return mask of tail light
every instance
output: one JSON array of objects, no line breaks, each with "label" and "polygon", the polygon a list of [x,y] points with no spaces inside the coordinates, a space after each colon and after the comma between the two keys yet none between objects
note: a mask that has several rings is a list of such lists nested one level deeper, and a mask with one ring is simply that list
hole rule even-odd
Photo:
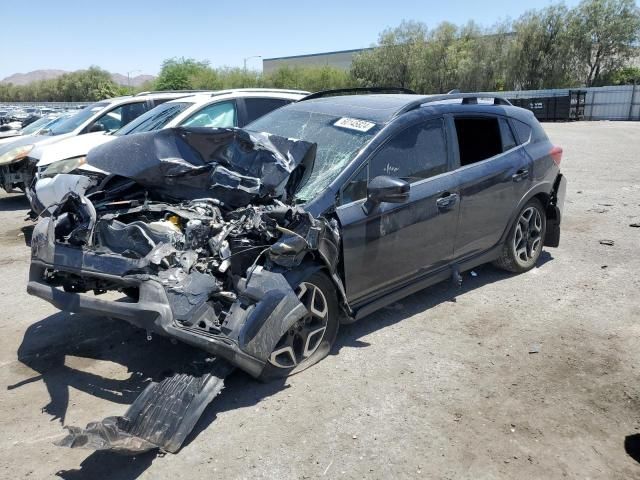
[{"label": "tail light", "polygon": [[561,161],[563,152],[562,148],[558,146],[553,146],[549,154],[552,158],[554,162],[557,166],[560,166]]}]

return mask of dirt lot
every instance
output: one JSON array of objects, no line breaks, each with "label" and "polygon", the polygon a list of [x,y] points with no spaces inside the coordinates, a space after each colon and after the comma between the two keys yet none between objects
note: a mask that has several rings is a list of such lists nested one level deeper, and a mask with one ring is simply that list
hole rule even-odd
[{"label": "dirt lot", "polygon": [[[261,385],[239,372],[228,378],[227,387],[208,409],[178,455],[128,457],[55,447],[52,442],[61,435],[63,424],[84,426],[87,422],[123,413],[149,378],[157,378],[190,353],[188,348],[159,339],[147,342],[143,333],[123,322],[59,313],[45,302],[28,296],[25,292],[29,253],[19,235],[27,203],[20,195],[0,196],[0,319],[0,478],[128,479],[230,478],[640,478],[640,255],[640,229],[628,225],[640,221],[640,123],[603,123],[545,124],[552,140],[566,149],[562,167],[569,181],[561,248],[546,251],[537,268],[521,276],[508,275],[488,265],[478,269],[476,278],[467,273],[461,290],[445,283],[414,295],[342,331],[333,356],[281,385]],[[599,244],[604,239],[615,241],[612,246]]]}]

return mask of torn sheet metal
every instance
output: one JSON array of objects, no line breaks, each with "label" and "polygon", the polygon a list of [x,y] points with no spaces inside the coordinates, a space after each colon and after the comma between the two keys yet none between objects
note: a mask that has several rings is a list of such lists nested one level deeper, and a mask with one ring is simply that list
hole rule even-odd
[{"label": "torn sheet metal", "polygon": [[142,186],[168,198],[182,200],[189,200],[202,197],[214,197],[233,208],[247,205],[253,201],[263,201],[276,198],[284,200],[291,198],[296,188],[311,172],[315,158],[316,144],[263,133],[251,133],[237,128],[171,128],[157,131],[122,137],[93,149],[87,156],[87,163],[98,168],[133,180]]},{"label": "torn sheet metal", "polygon": [[55,444],[59,446],[97,450],[106,450],[128,454],[137,454],[157,448],[174,454],[179,450],[207,406],[222,390],[225,377],[234,369],[232,365],[220,359],[215,359],[199,367],[199,371],[193,374],[181,373],[166,378],[160,382],[153,382],[141,393],[123,416],[108,417],[101,421],[89,423],[86,428],[67,427],[69,434]]}]

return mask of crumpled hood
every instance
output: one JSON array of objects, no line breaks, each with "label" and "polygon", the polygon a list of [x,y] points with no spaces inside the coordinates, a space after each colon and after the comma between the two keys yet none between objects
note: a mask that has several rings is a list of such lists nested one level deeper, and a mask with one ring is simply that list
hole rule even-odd
[{"label": "crumpled hood", "polygon": [[287,200],[310,175],[315,157],[316,144],[263,133],[250,132],[236,128],[167,128],[159,131],[123,136],[93,149],[87,154],[87,163],[102,170],[133,180],[153,193],[165,197],[178,200],[189,200],[204,197],[216,198],[231,208],[237,208],[256,201],[266,201],[276,198]]}]

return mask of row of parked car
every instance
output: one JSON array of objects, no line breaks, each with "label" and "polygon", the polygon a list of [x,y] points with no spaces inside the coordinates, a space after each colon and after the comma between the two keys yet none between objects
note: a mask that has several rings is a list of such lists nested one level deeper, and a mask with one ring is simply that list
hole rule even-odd
[{"label": "row of parked car", "polygon": [[[220,127],[241,127],[269,111],[301,98],[309,93],[289,90],[239,89],[234,90],[211,92],[151,92],[97,102],[72,115],[44,117],[22,131],[19,138],[0,140],[0,184],[8,193],[18,189],[26,192],[32,204],[33,211],[38,213],[51,201],[51,191],[59,192],[67,187],[51,183],[52,176],[74,170],[95,171],[91,166],[83,166],[88,151],[119,136],[177,126]],[[36,192],[43,190],[44,201],[39,201]]]},{"label": "row of parked car", "polygon": [[[58,118],[69,116],[77,112],[78,107],[45,107],[41,106],[25,107],[12,104],[0,104],[0,141],[11,137],[34,133],[34,131],[43,129],[47,124]],[[31,125],[37,121],[39,121],[35,127]],[[31,128],[25,133],[24,131],[27,127]]]},{"label": "row of parked car", "polygon": [[[511,105],[505,99],[472,94],[419,95],[400,89],[346,90],[311,93],[296,91],[247,89],[196,93],[175,92],[151,93],[97,102],[50,129],[47,135],[21,137],[0,149],[1,180],[5,189],[24,188],[39,219],[32,233],[28,291],[63,310],[123,319],[146,331],[183,341],[227,363],[261,379],[287,376],[315,364],[331,351],[341,323],[353,322],[386,305],[427,286],[449,278],[460,281],[462,272],[489,261],[511,272],[524,272],[534,267],[544,246],[557,247],[567,181],[560,172],[562,149],[553,145],[531,112]],[[141,395],[123,421],[110,419],[71,432],[67,444],[101,444],[102,448],[177,449],[212,396],[193,394],[194,378],[185,376]],[[99,297],[106,292],[120,292],[124,298],[116,301]],[[216,370],[205,382],[216,382],[225,376]],[[216,395],[222,383],[201,388]]]}]

